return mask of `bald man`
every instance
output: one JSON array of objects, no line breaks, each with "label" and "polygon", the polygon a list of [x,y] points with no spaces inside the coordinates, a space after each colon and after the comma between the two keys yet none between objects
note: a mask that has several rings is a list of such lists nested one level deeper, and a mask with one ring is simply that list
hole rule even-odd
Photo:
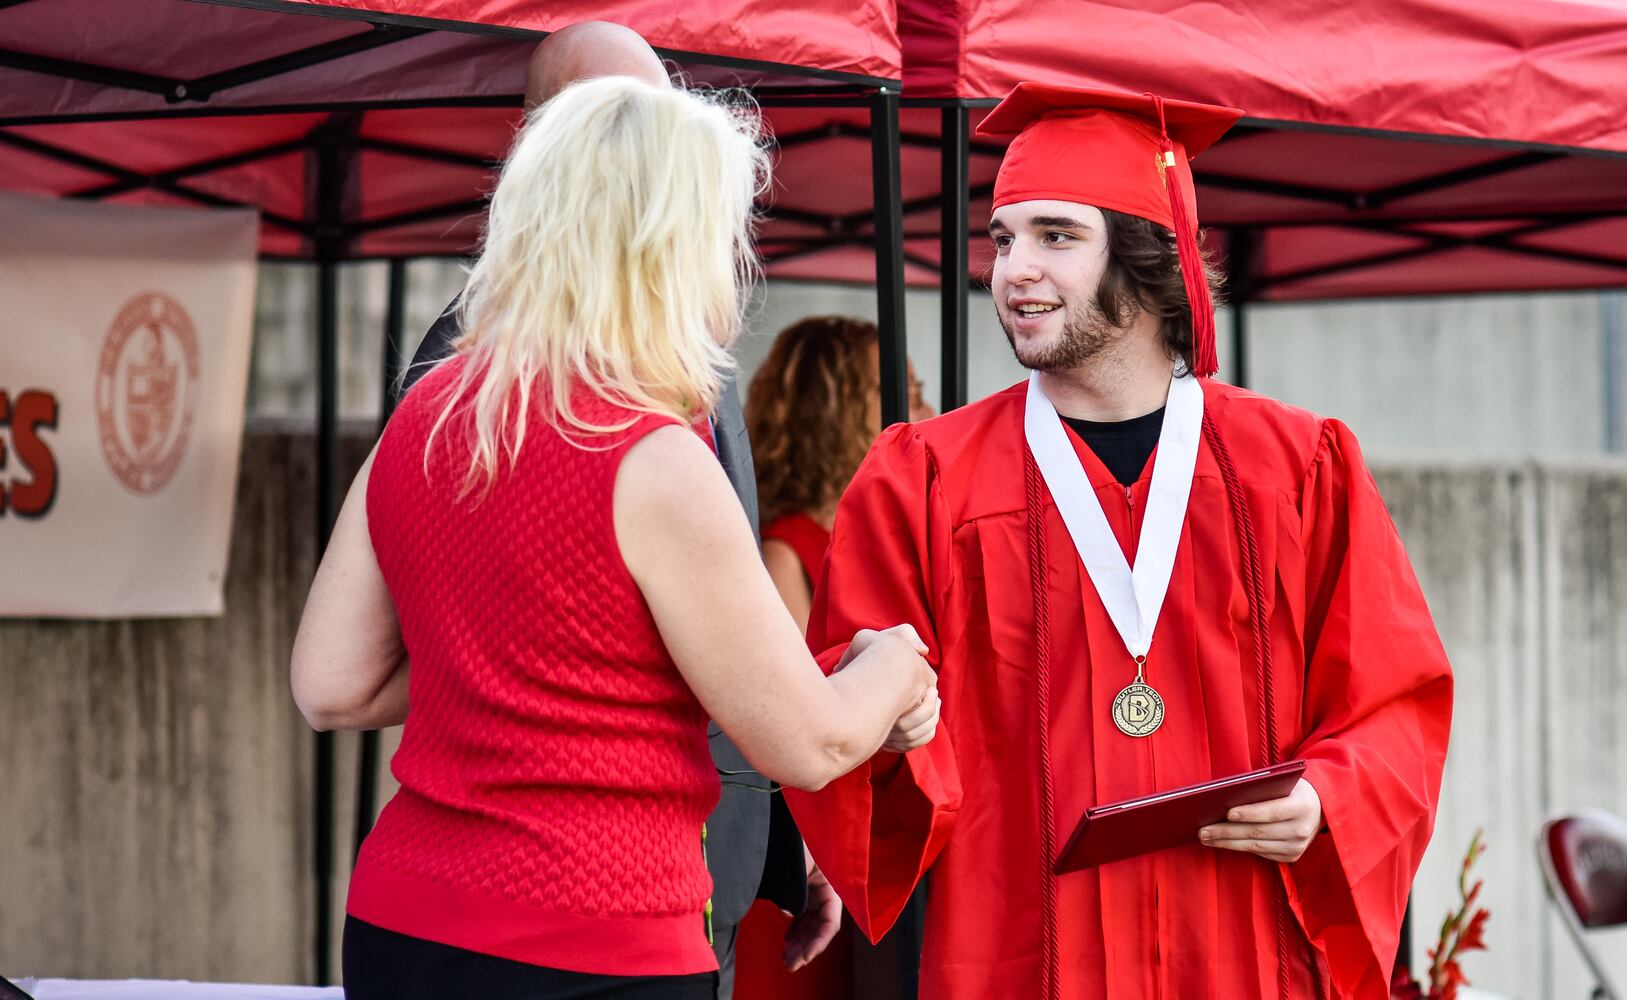
[{"label": "bald man", "polygon": [[[788,933],[786,958],[795,968],[818,955],[836,934],[842,905],[822,878],[810,880],[800,839],[786,807],[715,724],[708,728],[712,753],[724,781],[723,795],[708,822],[707,857],[713,880],[713,933],[720,969],[719,999],[732,997],[736,937],[739,924],[756,897],[766,898],[788,912],[799,914]],[[580,22],[553,32],[538,45],[527,65],[525,103],[527,112],[579,79],[616,75],[630,76],[657,86],[671,86],[661,59],[639,34],[624,26],[605,22]],[[736,386],[730,381],[714,413],[713,433],[718,455],[756,533],[758,526],[758,509],[751,453]],[[452,344],[460,333],[455,312],[450,306],[432,327],[414,355],[401,392],[452,352]]]},{"label": "bald man", "polygon": [[588,78],[608,76],[629,76],[659,87],[671,86],[669,76],[660,58],[636,31],[615,23],[590,21],[576,23],[557,30],[545,38],[534,51],[527,65],[524,106],[528,112],[547,100],[571,83]]}]

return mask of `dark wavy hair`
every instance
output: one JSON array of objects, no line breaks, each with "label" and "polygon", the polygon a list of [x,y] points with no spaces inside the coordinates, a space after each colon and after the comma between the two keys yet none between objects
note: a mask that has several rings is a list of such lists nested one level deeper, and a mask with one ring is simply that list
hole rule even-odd
[{"label": "dark wavy hair", "polygon": [[[1108,264],[1098,288],[1098,305],[1107,320],[1120,328],[1132,323],[1142,309],[1158,317],[1160,337],[1172,358],[1180,358],[1190,370],[1192,362],[1192,315],[1182,277],[1174,234],[1159,224],[1143,218],[1103,208],[1108,245]],[[1215,306],[1222,303],[1223,281],[1210,249],[1202,251],[1202,266]]]},{"label": "dark wavy hair", "polygon": [[760,515],[764,523],[787,513],[816,511],[837,499],[855,474],[878,430],[879,377],[874,352],[878,339],[876,324],[846,317],[815,317],[801,320],[781,332],[750,383],[745,413],[755,464]]}]

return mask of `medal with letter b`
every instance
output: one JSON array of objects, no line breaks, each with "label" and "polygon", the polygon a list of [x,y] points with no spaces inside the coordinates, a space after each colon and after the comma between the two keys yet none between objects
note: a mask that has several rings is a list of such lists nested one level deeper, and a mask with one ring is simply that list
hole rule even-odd
[{"label": "medal with letter b", "polygon": [[1025,416],[1025,436],[1036,464],[1098,597],[1136,666],[1136,679],[1115,697],[1111,712],[1116,728],[1131,738],[1146,738],[1158,730],[1165,719],[1163,697],[1145,682],[1146,657],[1170,582],[1192,484],[1203,417],[1203,391],[1190,373],[1172,374],[1141,533],[1132,568],[1107,519],[1106,514],[1036,373],[1031,374]]},{"label": "medal with letter b", "polygon": [[1145,656],[1138,656],[1136,679],[1116,696],[1112,709],[1113,720],[1120,731],[1129,736],[1138,738],[1149,736],[1161,726],[1165,712],[1163,700],[1157,691],[1144,682]]}]

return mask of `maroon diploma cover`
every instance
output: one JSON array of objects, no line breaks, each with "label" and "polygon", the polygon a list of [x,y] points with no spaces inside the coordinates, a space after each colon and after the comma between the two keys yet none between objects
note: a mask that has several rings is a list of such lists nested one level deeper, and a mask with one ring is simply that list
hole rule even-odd
[{"label": "maroon diploma cover", "polygon": [[1055,864],[1055,873],[1061,874],[1170,848],[1198,843],[1198,830],[1208,825],[1224,822],[1230,808],[1288,796],[1306,769],[1305,761],[1288,762],[1183,788],[1087,809]]}]

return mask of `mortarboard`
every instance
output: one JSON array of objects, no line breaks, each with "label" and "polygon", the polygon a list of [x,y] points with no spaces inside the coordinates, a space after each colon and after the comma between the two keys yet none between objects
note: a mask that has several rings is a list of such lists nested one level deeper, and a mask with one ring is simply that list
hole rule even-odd
[{"label": "mortarboard", "polygon": [[1028,200],[1064,200],[1147,218],[1173,231],[1192,315],[1194,374],[1207,377],[1217,369],[1213,309],[1198,250],[1195,191],[1188,161],[1223,135],[1244,113],[1237,109],[1165,99],[1154,95],[1020,82],[980,124],[977,134],[988,137],[1013,137],[996,179],[993,208]]}]

